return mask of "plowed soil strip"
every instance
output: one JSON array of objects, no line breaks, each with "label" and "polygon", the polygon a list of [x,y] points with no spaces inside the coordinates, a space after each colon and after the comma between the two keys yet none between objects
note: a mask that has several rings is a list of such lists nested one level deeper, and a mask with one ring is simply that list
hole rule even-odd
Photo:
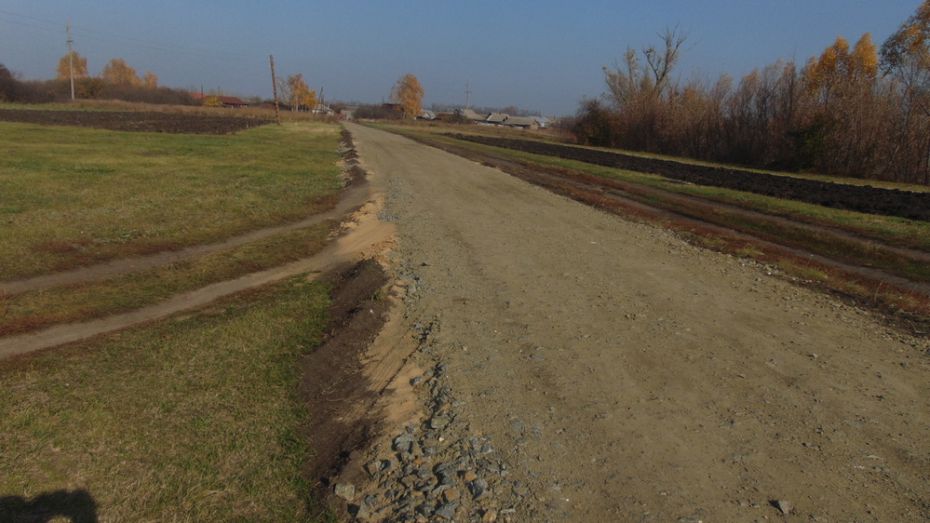
[{"label": "plowed soil strip", "polygon": [[38,124],[43,125],[61,125],[97,128],[120,131],[210,134],[227,134],[267,124],[272,121],[267,119],[226,116],[207,116],[200,114],[171,113],[167,112],[117,111],[44,110],[0,109],[0,121]]},{"label": "plowed soil strip", "polygon": [[300,221],[257,230],[216,243],[197,245],[174,251],[169,251],[143,256],[120,259],[95,265],[8,282],[0,282],[0,294],[12,295],[26,292],[43,290],[59,286],[91,282],[177,263],[208,254],[237,247],[282,233],[308,227],[333,219],[339,218],[363,205],[369,196],[364,178],[358,178],[344,190],[336,206],[325,212],[317,214]]},{"label": "plowed soil strip", "polygon": [[482,144],[634,171],[648,173],[701,185],[725,188],[867,213],[894,216],[930,222],[930,194],[802,179],[720,167],[713,167],[583,148],[574,146],[523,140],[455,134],[454,138]]}]

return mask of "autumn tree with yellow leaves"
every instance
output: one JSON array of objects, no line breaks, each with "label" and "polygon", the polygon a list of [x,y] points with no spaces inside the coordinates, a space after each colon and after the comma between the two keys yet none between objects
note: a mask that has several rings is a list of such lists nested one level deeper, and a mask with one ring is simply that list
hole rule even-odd
[{"label": "autumn tree with yellow leaves", "polygon": [[723,74],[716,82],[676,80],[674,70],[683,38],[671,30],[660,36],[659,45],[627,50],[617,66],[603,68],[606,90],[604,98],[584,101],[571,127],[579,142],[774,168],[801,170],[930,184],[930,0],[924,0],[914,14],[878,48],[867,32],[852,44],[841,36],[800,67],[792,61],[781,61],[755,70],[737,80]]},{"label": "autumn tree with yellow leaves", "polygon": [[158,86],[158,78],[156,74],[150,71],[149,71],[144,74],[141,81],[143,86],[148,89],[156,89]]},{"label": "autumn tree with yellow leaves", "polygon": [[56,70],[56,78],[59,80],[69,80],[73,69],[73,77],[76,79],[88,78],[88,74],[87,59],[75,51],[71,51],[60,58]]},{"label": "autumn tree with yellow leaves", "polygon": [[309,111],[313,110],[317,103],[316,92],[310,88],[304,79],[302,74],[294,74],[287,78],[285,91],[290,102],[292,111],[300,111],[301,107],[307,107]]},{"label": "autumn tree with yellow leaves", "polygon": [[400,104],[402,109],[404,118],[416,118],[422,113],[422,102],[424,94],[424,90],[416,76],[408,72],[400,78],[392,89],[391,98],[394,102]]},{"label": "autumn tree with yellow leaves", "polygon": [[136,70],[130,66],[122,58],[114,58],[107,63],[102,71],[101,78],[107,82],[116,85],[139,86],[142,82],[137,75]]}]

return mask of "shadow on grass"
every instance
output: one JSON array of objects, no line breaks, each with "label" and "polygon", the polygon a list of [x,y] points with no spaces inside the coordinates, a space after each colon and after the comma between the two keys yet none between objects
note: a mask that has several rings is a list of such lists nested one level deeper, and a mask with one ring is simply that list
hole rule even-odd
[{"label": "shadow on grass", "polygon": [[59,490],[40,494],[30,499],[17,496],[0,496],[0,521],[12,523],[45,523],[57,518],[66,518],[72,523],[98,523],[97,506],[92,496],[85,490]]}]

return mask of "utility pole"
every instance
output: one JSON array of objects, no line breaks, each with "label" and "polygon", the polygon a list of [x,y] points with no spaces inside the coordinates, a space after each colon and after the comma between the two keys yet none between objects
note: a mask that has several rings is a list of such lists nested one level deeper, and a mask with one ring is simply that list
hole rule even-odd
[{"label": "utility pole", "polygon": [[71,24],[69,20],[66,26],[69,66],[70,88],[70,92],[71,100],[74,101],[75,99],[74,73],[73,68],[73,40],[71,32]]},{"label": "utility pole", "polygon": [[319,104],[321,111],[322,111],[325,104],[325,99],[323,93],[324,88],[321,84],[320,89],[320,93]]},{"label": "utility pole", "polygon": [[278,125],[282,124],[281,123],[279,109],[276,78],[274,60],[273,55],[269,55],[271,74],[273,86],[273,91],[275,114],[275,118]]},{"label": "utility pole", "polygon": [[466,81],[465,96],[465,108],[468,109],[469,107],[469,100],[471,92],[468,81],[467,83]]}]

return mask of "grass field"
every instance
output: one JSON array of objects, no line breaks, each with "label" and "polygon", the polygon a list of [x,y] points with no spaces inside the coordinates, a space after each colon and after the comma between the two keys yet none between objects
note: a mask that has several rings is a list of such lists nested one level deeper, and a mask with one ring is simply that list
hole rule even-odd
[{"label": "grass field", "polygon": [[269,125],[225,136],[117,132],[70,127],[47,127],[25,124],[0,123],[0,232],[0,279],[9,280],[121,257],[213,241],[264,226],[299,219],[332,206],[340,181],[338,125],[309,122],[290,122],[282,126]]},{"label": "grass field", "polygon": [[102,521],[311,521],[320,518],[299,468],[310,450],[299,432],[306,415],[297,396],[298,357],[319,343],[324,328],[328,298],[326,285],[296,279],[217,305],[197,315],[170,320],[96,341],[0,363],[0,493],[30,499],[42,493],[64,490],[87,490]]},{"label": "grass field", "polygon": [[97,282],[58,287],[8,296],[0,296],[0,336],[16,334],[60,323],[75,322],[136,309],[159,302],[176,294],[280,265],[313,255],[323,248],[333,227],[334,223],[324,223],[314,226],[280,234],[235,248],[209,254],[178,263]]}]

